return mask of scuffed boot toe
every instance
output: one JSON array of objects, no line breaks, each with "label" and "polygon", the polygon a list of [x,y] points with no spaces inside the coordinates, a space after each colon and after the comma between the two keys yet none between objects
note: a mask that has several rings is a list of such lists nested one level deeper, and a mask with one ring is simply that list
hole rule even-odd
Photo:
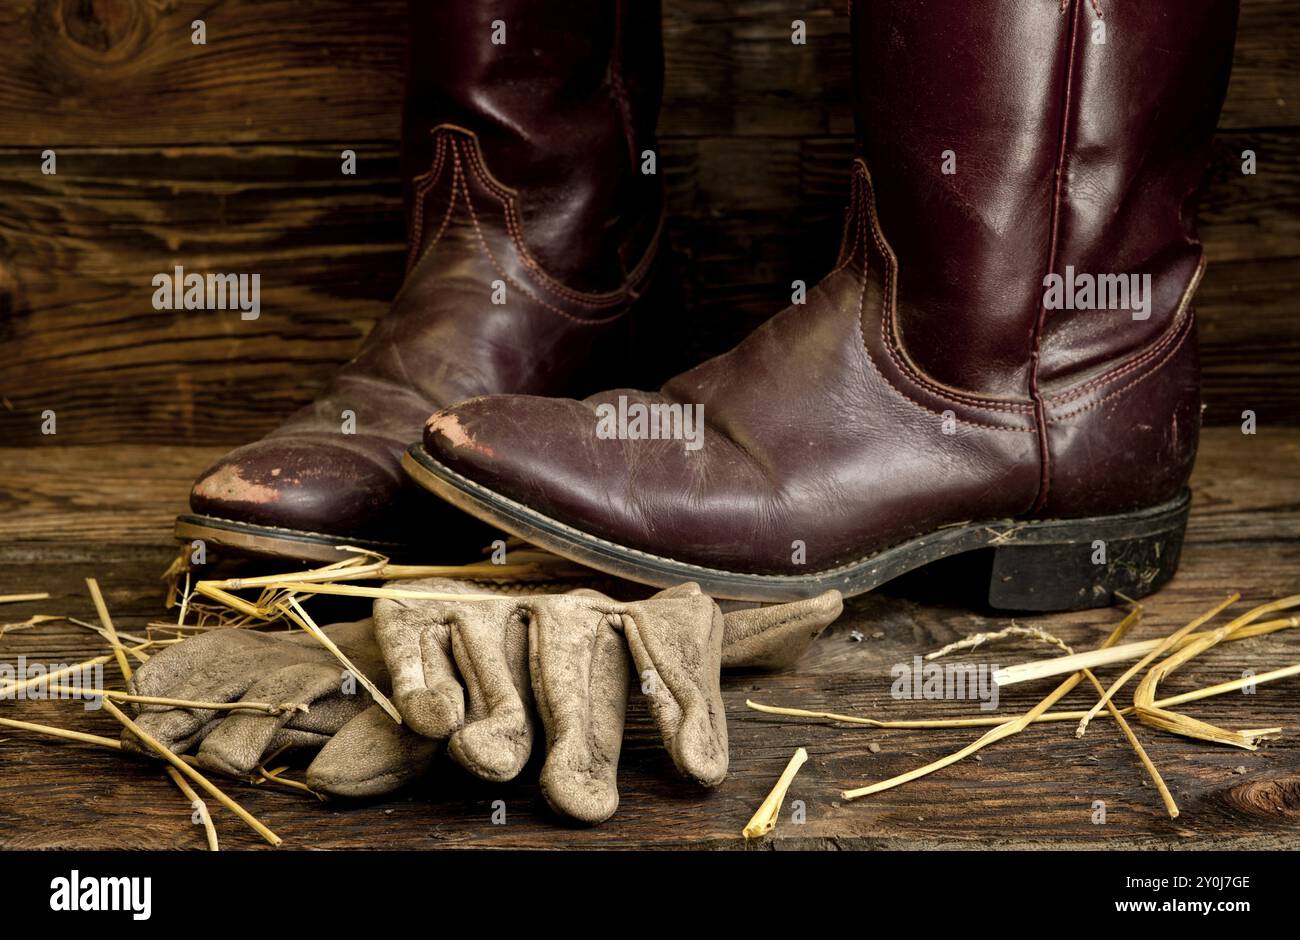
[{"label": "scuffed boot toe", "polygon": [[190,502],[193,511],[212,518],[303,533],[348,537],[381,537],[392,532],[389,522],[406,485],[395,471],[355,448],[322,441],[271,438],[236,449],[203,473],[192,487]]}]

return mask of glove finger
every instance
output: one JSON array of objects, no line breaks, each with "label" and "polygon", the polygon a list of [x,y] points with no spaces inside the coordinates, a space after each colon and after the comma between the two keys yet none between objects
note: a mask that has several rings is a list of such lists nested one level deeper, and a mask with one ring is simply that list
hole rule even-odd
[{"label": "glove finger", "polygon": [[360,685],[343,690],[343,674],[340,670],[334,686],[335,692],[310,703],[309,711],[294,713],[285,725],[286,729],[331,736],[371,705],[373,700]]},{"label": "glove finger", "polygon": [[841,594],[834,589],[818,596],[789,603],[751,608],[724,614],[725,623],[721,664],[723,668],[741,668],[780,669],[794,664],[827,626],[840,616],[843,607]]},{"label": "glove finger", "polygon": [[[270,749],[277,736],[296,713],[232,712],[204,740],[196,756],[197,761],[203,766],[233,775],[245,775],[252,771]],[[243,700],[278,703],[295,703],[308,705],[333,694],[353,701],[353,715],[362,708],[365,701],[360,695],[341,696],[342,671],[313,663],[285,667],[263,678],[250,687]],[[320,727],[309,730],[314,734],[326,733]],[[326,732],[337,732],[341,724]]]},{"label": "glove finger", "polygon": [[264,749],[261,762],[272,759],[270,755],[296,750],[318,751],[322,748],[332,739],[332,735],[295,729],[285,726],[276,731]]},{"label": "glove finger", "polygon": [[450,623],[443,610],[427,602],[381,599],[375,602],[375,633],[391,678],[394,701],[405,722],[416,732],[430,738],[445,739],[462,727],[464,720],[464,694],[450,655],[451,639]]},{"label": "glove finger", "polygon": [[378,705],[372,705],[343,726],[323,747],[307,769],[306,782],[313,790],[337,796],[353,798],[378,796],[392,792],[426,774],[439,748],[439,742],[418,734],[394,722]]},{"label": "glove finger", "polygon": [[515,606],[468,603],[456,615],[452,633],[452,654],[463,678],[469,702],[464,727],[451,736],[448,747],[452,757],[466,769],[484,779],[501,782],[515,778],[527,762],[533,746],[534,732],[528,674],[528,632],[526,622]]},{"label": "glove finger", "polygon": [[[156,739],[172,753],[181,754],[189,751],[215,729],[221,718],[216,716],[206,722],[196,723],[190,720],[188,716],[172,716],[169,711],[149,715],[140,715],[135,718],[136,725]],[[156,758],[158,753],[151,747],[138,740],[133,732],[124,728],[120,739],[124,751]],[[208,714],[217,715],[222,713],[211,712]]]},{"label": "glove finger", "polygon": [[620,618],[634,664],[665,746],[681,774],[706,786],[718,786],[726,776],[728,761],[727,725],[720,690],[720,665],[724,618],[715,603],[706,595],[687,593],[628,604]]},{"label": "glove finger", "polygon": [[590,600],[557,596],[534,602],[529,625],[529,663],[535,702],[546,733],[548,751],[541,775],[542,792],[553,810],[586,823],[597,823],[609,818],[618,806],[617,773],[627,696],[629,659],[625,641],[610,624],[608,614],[592,607]]},{"label": "glove finger", "polygon": [[[210,709],[194,709],[170,706],[144,705],[135,720],[138,727],[175,753],[182,753],[207,737],[228,713]],[[241,700],[255,680],[255,673],[246,671],[219,676],[199,675],[190,677],[177,686],[166,690],[163,696],[182,700],[218,703],[228,703]],[[122,737],[123,745],[134,752],[152,754],[152,749],[138,742],[131,731],[124,729]]]}]

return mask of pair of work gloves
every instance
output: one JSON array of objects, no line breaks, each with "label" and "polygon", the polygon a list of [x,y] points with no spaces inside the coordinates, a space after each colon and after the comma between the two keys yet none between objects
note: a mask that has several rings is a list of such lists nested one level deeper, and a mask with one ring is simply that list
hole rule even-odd
[{"label": "pair of work gloves", "polygon": [[[232,711],[158,705],[142,705],[137,726],[177,753],[192,751],[202,767],[237,776],[253,776],[272,755],[293,747],[319,750],[307,770],[307,785],[320,793],[353,798],[385,794],[425,775],[443,743],[456,763],[485,780],[500,782],[516,778],[530,758],[539,720],[547,745],[540,787],[556,812],[590,824],[608,819],[618,806],[617,771],[628,692],[640,688],[675,766],[684,776],[710,788],[723,782],[728,764],[727,725],[719,687],[721,668],[781,668],[792,664],[842,609],[837,591],[802,601],[725,613],[694,584],[684,584],[640,601],[620,602],[592,590],[461,600],[447,595],[501,593],[489,583],[429,579],[391,583],[390,588],[443,596],[375,600],[371,619],[322,628],[349,660],[392,700],[404,721],[395,723],[317,640],[303,632],[275,633],[220,628],[165,649],[137,669],[133,685],[139,695],[202,703],[250,702],[307,707]],[[127,748],[147,750],[130,732],[123,733]]]}]

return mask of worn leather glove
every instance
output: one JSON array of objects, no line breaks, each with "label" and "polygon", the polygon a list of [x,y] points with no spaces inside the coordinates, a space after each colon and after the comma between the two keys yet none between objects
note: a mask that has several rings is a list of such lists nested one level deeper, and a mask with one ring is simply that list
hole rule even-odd
[{"label": "worn leather glove", "polygon": [[[425,774],[436,753],[439,743],[392,721],[353,678],[350,682],[341,664],[311,636],[301,632],[269,633],[238,629],[218,629],[188,639],[154,655],[136,671],[133,684],[137,695],[226,704],[237,701],[305,705],[307,712],[289,710],[274,715],[258,711],[219,711],[144,704],[135,722],[176,754],[197,747],[196,760],[204,768],[246,777],[267,757],[284,747],[313,748],[319,751],[307,770],[306,782],[316,792],[360,798],[388,793]],[[387,692],[387,674],[374,635],[372,620],[324,626],[323,631],[376,686]],[[154,753],[128,731],[123,734],[124,747],[150,755]]]},{"label": "worn leather glove", "polygon": [[[526,763],[534,741],[534,706],[546,733],[547,755],[541,776],[542,793],[556,811],[591,824],[609,818],[618,804],[616,777],[632,666],[672,760],[681,774],[705,786],[716,786],[725,778],[728,758],[726,721],[718,681],[722,667],[778,668],[792,663],[841,611],[840,595],[833,591],[809,600],[724,614],[695,584],[683,584],[642,601],[620,602],[590,590],[485,600],[381,599],[374,604],[376,635],[392,677],[395,704],[412,729],[437,740],[446,739],[452,757],[477,776],[496,781],[513,779]],[[429,579],[391,585],[402,589],[445,594],[494,592],[490,584]]]}]

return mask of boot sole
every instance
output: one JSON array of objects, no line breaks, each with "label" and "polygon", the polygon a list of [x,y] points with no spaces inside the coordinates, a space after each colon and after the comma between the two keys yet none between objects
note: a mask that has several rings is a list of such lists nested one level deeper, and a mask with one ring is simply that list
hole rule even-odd
[{"label": "boot sole", "polygon": [[325,534],[258,525],[197,514],[184,514],[177,517],[173,534],[179,541],[190,542],[196,539],[238,555],[285,561],[330,563],[345,559],[349,554],[341,551],[339,547],[346,546],[366,549],[389,557],[402,556],[410,547],[400,544],[358,539],[346,539]]},{"label": "boot sole", "polygon": [[783,602],[810,597],[835,588],[846,598],[865,593],[901,575],[946,557],[979,553],[981,564],[988,564],[988,602],[993,608],[1044,612],[1095,608],[1112,605],[1118,596],[1136,599],[1154,592],[1172,577],[1177,568],[1190,505],[1190,492],[1186,489],[1166,504],[1128,513],[1077,519],[1021,520],[1006,519],[946,526],[835,568],[796,576],[743,573],[700,566],[630,548],[593,536],[494,492],[444,466],[415,443],[403,455],[402,467],[416,482],[463,511],[539,547],[608,574],[663,588],[693,580],[712,597],[748,601]]}]

